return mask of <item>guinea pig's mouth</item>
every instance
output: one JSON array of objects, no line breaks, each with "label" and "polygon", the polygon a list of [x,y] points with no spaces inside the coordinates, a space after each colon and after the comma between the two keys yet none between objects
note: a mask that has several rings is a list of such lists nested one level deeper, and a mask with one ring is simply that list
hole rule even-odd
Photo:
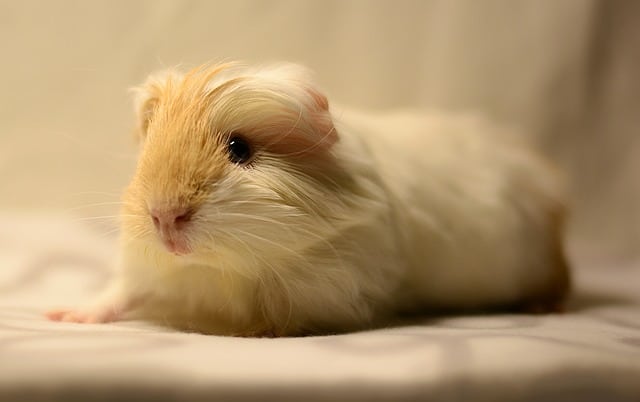
[{"label": "guinea pig's mouth", "polygon": [[175,255],[182,256],[192,253],[192,248],[185,232],[190,223],[191,218],[193,214],[192,210],[181,208],[158,208],[150,210],[151,219],[155,227],[159,240],[167,251]]},{"label": "guinea pig's mouth", "polygon": [[162,241],[163,244],[168,251],[178,256],[182,256],[190,254],[192,250],[187,240],[183,237],[170,237],[168,238],[163,238]]},{"label": "guinea pig's mouth", "polygon": [[158,240],[162,243],[162,247],[168,252],[177,256],[185,256],[192,253],[193,251],[192,247],[186,235],[179,231],[163,231],[161,230],[157,232]]}]

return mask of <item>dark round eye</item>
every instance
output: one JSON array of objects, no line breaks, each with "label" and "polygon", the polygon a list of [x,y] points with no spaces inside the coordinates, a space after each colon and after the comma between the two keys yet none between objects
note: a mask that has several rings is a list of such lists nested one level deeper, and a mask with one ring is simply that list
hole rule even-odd
[{"label": "dark round eye", "polygon": [[227,147],[230,161],[237,164],[243,164],[250,160],[253,155],[252,148],[246,140],[240,136],[237,135],[233,135],[229,138]]}]

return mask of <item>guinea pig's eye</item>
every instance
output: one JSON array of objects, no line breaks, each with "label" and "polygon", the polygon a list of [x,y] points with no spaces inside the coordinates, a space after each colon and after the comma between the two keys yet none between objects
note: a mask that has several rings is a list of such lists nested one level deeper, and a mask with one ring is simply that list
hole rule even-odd
[{"label": "guinea pig's eye", "polygon": [[230,161],[237,164],[241,164],[245,163],[249,161],[253,155],[253,151],[249,143],[245,139],[238,135],[230,135],[227,146]]}]

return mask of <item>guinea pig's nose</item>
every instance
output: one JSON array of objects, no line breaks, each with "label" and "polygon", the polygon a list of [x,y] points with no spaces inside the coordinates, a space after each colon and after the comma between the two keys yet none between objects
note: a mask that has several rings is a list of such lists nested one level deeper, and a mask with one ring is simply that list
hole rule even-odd
[{"label": "guinea pig's nose", "polygon": [[151,209],[150,212],[153,222],[156,228],[161,231],[172,230],[181,230],[190,220],[193,214],[193,210],[186,208],[172,208],[168,209]]}]

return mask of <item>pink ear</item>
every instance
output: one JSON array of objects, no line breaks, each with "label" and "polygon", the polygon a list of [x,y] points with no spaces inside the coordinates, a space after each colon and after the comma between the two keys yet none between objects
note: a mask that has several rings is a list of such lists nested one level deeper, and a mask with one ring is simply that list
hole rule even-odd
[{"label": "pink ear", "polygon": [[293,157],[324,157],[330,155],[328,151],[338,140],[338,135],[334,126],[331,115],[328,109],[328,102],[326,97],[314,89],[305,88],[306,99],[301,99],[302,111],[298,108],[279,109],[278,113],[249,127],[248,135],[260,146],[276,154]]},{"label": "pink ear", "polygon": [[329,106],[327,98],[323,94],[312,88],[307,88],[307,91],[313,100],[315,104],[315,107],[319,109],[324,111],[328,111]]},{"label": "pink ear", "polygon": [[313,105],[311,105],[311,118],[315,120],[312,122],[317,128],[319,139],[323,146],[328,149],[338,140],[338,135],[334,126],[329,110],[329,104],[327,98],[323,94],[312,88],[308,88],[307,91],[313,101]]}]

